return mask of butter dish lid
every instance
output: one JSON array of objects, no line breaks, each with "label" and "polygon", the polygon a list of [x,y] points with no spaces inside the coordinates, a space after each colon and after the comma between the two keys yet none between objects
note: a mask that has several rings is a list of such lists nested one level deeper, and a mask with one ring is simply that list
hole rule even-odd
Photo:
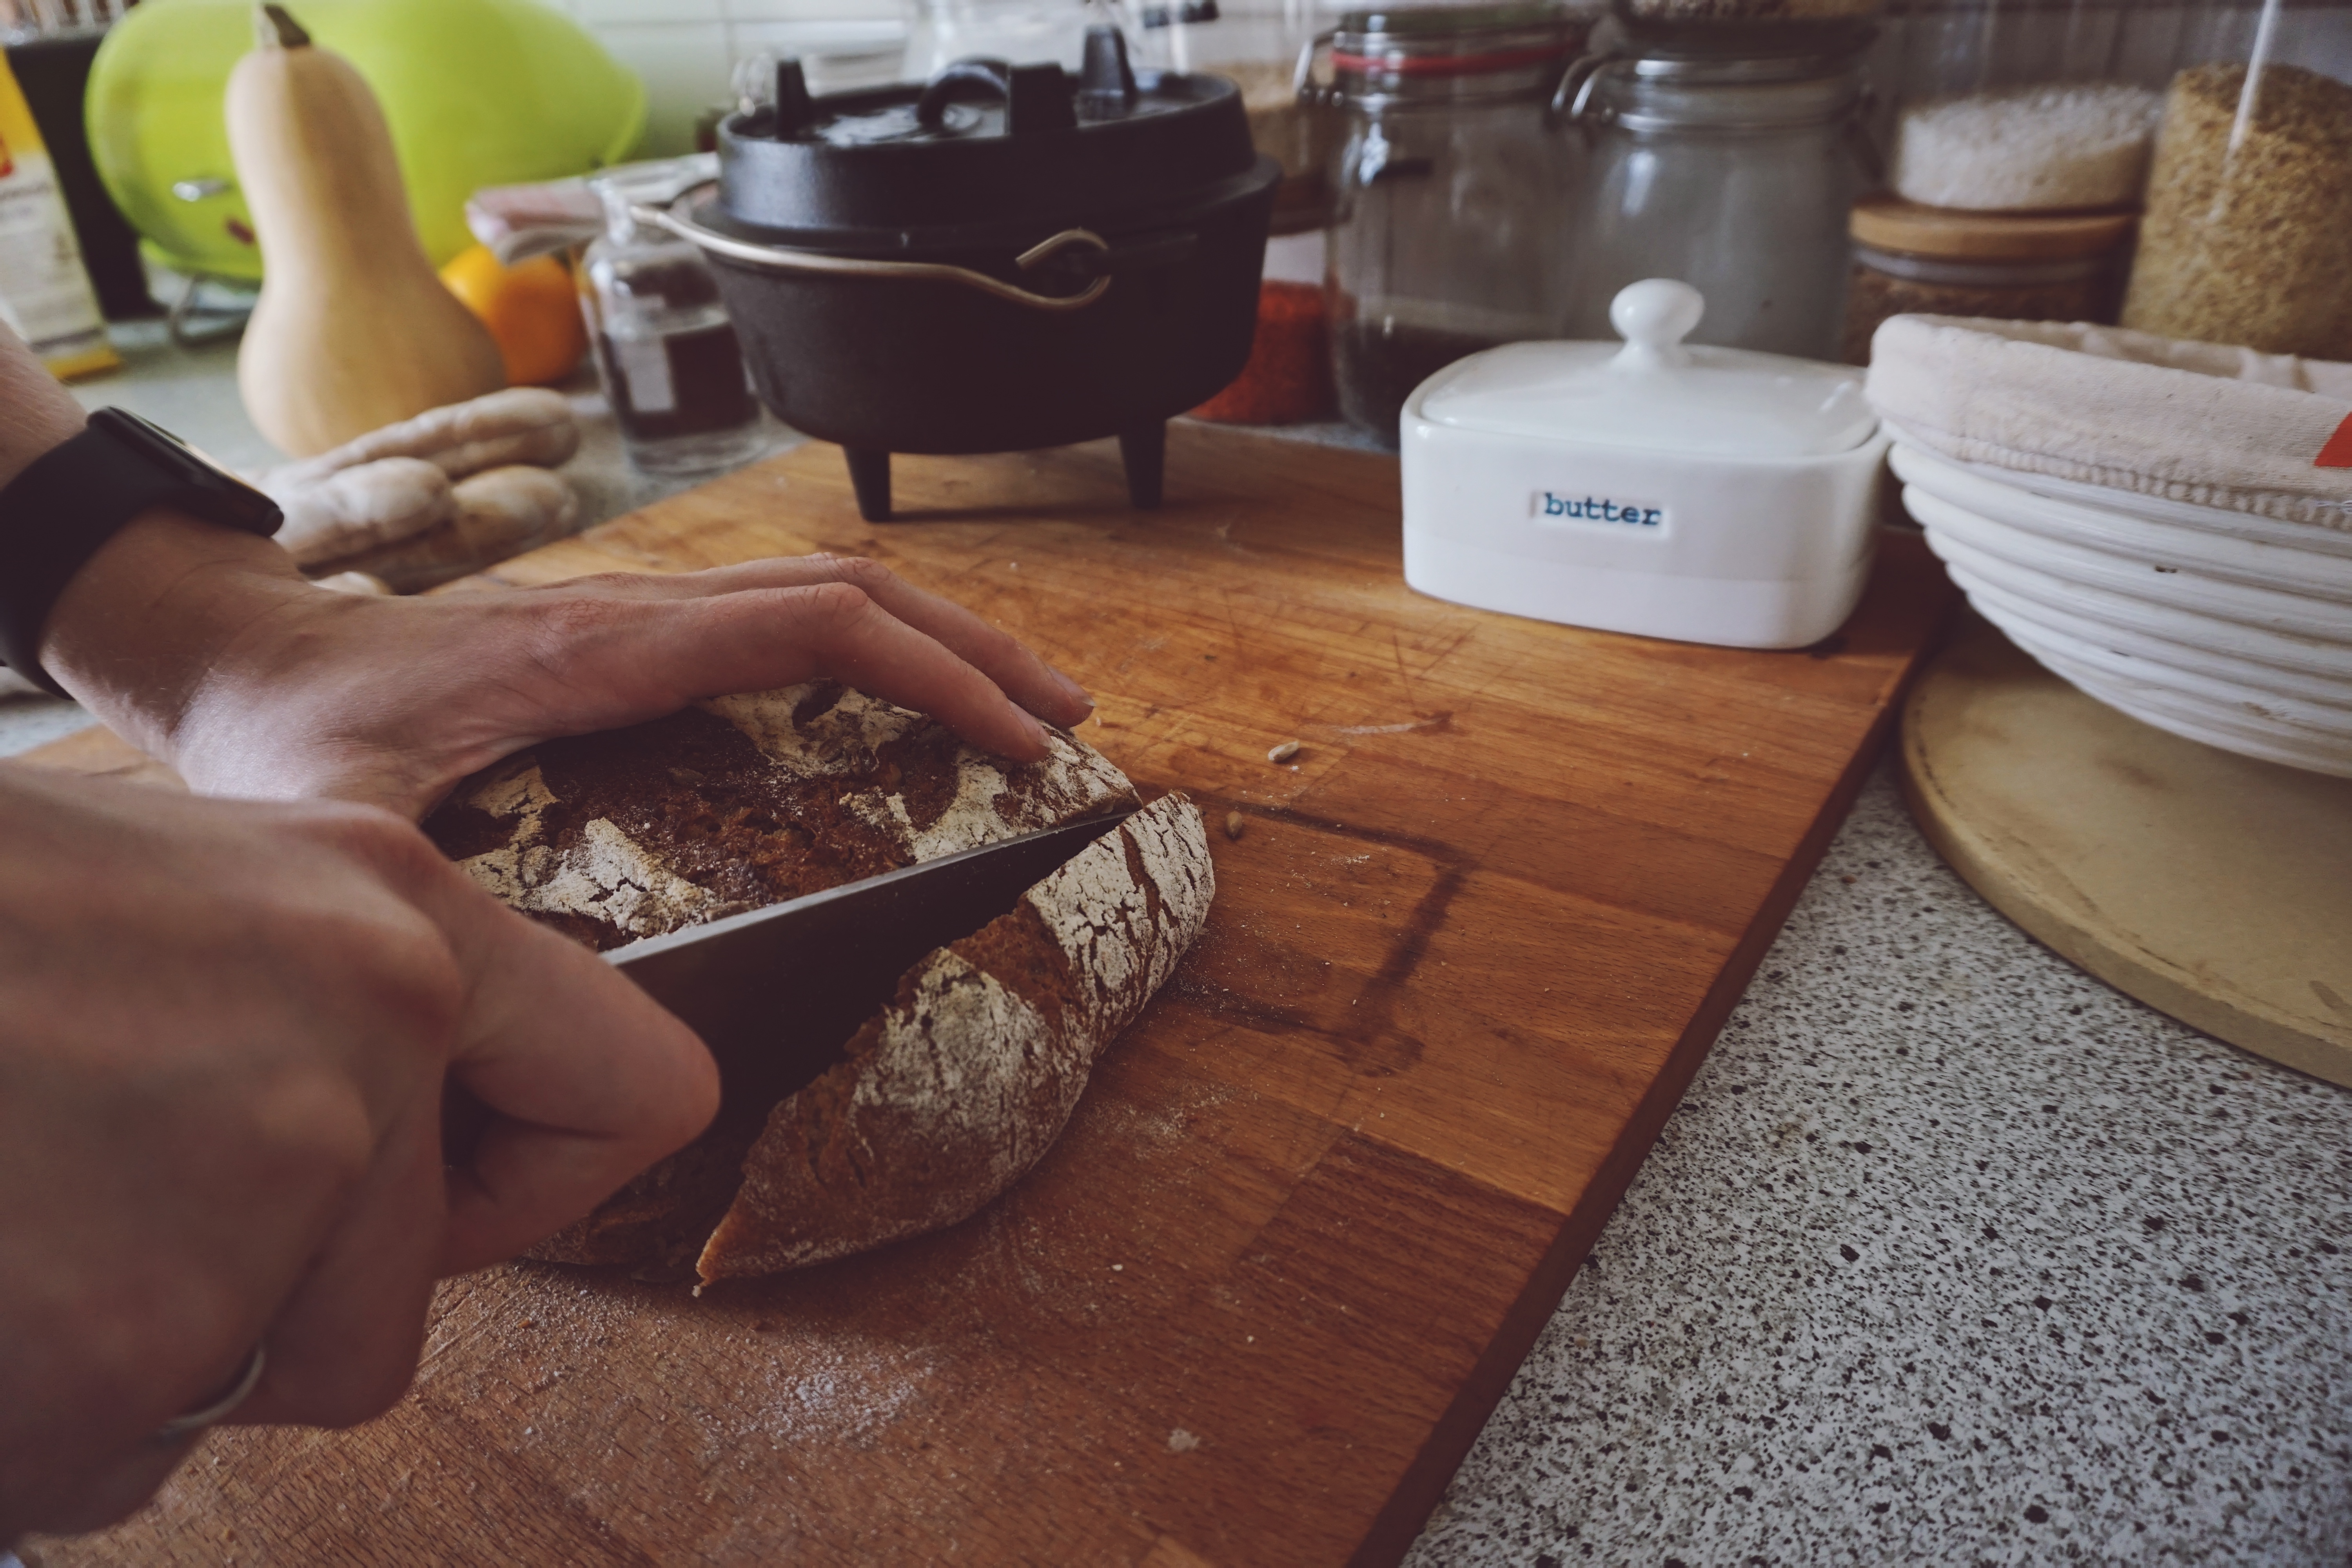
[{"label": "butter dish lid", "polygon": [[1436,374],[1416,397],[1422,418],[1462,429],[1687,456],[1792,458],[1829,456],[1860,447],[1874,436],[1878,420],[1864,396],[1862,369],[1758,352],[1682,343],[1704,313],[1704,297],[1686,283],[1657,278],[1628,285],[1612,301],[1611,320],[1625,342],[1525,342],[1483,352]]}]

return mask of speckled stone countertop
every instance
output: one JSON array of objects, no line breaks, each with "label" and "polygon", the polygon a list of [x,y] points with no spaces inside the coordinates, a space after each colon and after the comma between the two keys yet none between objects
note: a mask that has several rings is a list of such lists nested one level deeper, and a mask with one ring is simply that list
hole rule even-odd
[{"label": "speckled stone countertop", "polygon": [[[1882,765],[1634,1184],[1413,1551],[1411,1568],[1476,1565],[2047,1563],[2352,1563],[2352,1093],[2269,1064],[2161,1016],[2063,963],[1991,910],[1945,867],[1911,823]],[[138,408],[238,464],[268,460],[236,416],[226,353],[184,356],[149,344],[128,376],[86,384],[85,398]],[[607,424],[591,421],[589,449],[568,470],[599,517],[663,492],[627,475]],[[68,703],[0,700],[0,755],[87,722]]]},{"label": "speckled stone countertop", "polygon": [[2181,1563],[2345,1564],[2352,1556],[2352,1093],[2248,1055],[2149,1010],[2055,957],[1992,910],[1943,864],[1912,823],[1883,764],[1410,1559],[1412,1568],[1446,1564]]}]

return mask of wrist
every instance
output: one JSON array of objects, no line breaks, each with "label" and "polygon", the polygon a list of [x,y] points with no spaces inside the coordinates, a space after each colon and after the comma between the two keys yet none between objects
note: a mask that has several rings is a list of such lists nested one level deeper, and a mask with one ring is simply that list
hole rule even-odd
[{"label": "wrist", "polygon": [[77,400],[51,375],[13,333],[0,326],[0,488],[4,488],[40,457],[82,431],[88,416]]},{"label": "wrist", "polygon": [[239,655],[264,626],[304,613],[334,597],[310,586],[283,550],[268,540],[160,508],[142,514],[108,541],[69,580],[43,626],[40,661],[58,683],[127,739],[168,762],[178,754],[191,714],[242,678]]}]

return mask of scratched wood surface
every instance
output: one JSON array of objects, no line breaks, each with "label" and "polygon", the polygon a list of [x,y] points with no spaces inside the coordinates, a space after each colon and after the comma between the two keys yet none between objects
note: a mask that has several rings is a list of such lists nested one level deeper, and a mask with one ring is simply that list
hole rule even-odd
[{"label": "scratched wood surface", "polygon": [[[1645,1154],[1840,820],[1950,594],[1915,540],[1890,536],[1864,605],[1840,635],[1805,653],[1735,652],[1590,633],[1467,610],[1415,595],[1402,584],[1393,460],[1180,425],[1163,512],[1128,512],[1111,449],[898,462],[903,522],[860,522],[835,448],[810,447],[498,568],[508,584],[611,570],[668,572],[815,548],[867,552],[1013,629],[1091,687],[1102,708],[1084,734],[1146,785],[1182,788],[1244,836],[1213,837],[1220,891],[1205,936],[1144,1020],[1108,1054],[1061,1143],[1009,1196],[951,1232],[786,1278],[689,1294],[601,1274],[518,1265],[446,1285],[413,1394],[387,1417],[352,1432],[217,1431],[151,1511],[103,1536],[34,1544],[34,1568],[79,1563],[537,1562],[580,1563],[951,1561],[1236,1565],[1393,1561],[1410,1542]],[[96,771],[131,763],[112,742],[81,738],[48,760]],[[1294,766],[1269,765],[1269,746],[1302,741]]]}]

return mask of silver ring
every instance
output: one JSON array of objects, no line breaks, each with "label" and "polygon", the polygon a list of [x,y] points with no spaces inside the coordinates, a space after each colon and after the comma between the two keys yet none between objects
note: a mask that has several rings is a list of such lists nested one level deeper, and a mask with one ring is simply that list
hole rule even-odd
[{"label": "silver ring", "polygon": [[240,1405],[258,1384],[266,1366],[265,1346],[257,1342],[236,1382],[226,1394],[203,1408],[176,1416],[156,1428],[150,1439],[157,1447],[170,1447],[220,1422]]}]

